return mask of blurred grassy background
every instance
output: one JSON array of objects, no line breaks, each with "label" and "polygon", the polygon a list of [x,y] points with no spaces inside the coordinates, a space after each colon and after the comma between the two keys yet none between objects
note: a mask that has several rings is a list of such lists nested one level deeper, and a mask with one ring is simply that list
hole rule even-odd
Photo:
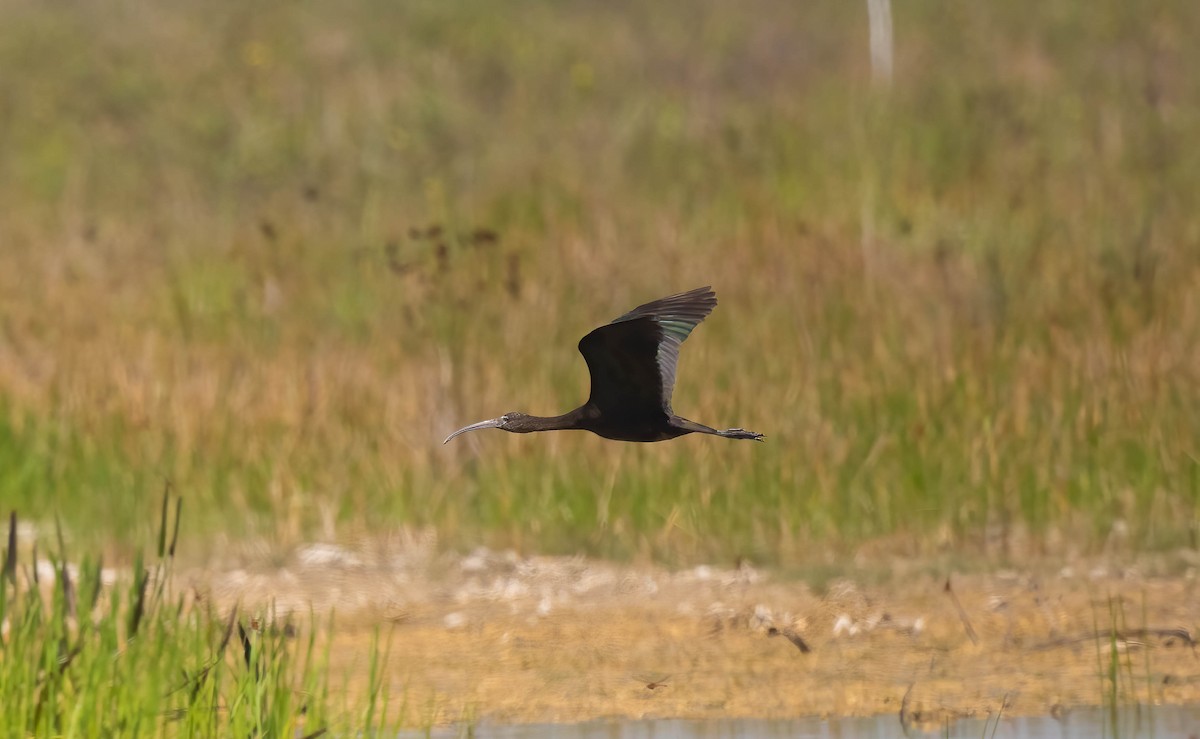
[{"label": "blurred grassy background", "polygon": [[[849,551],[971,551],[999,557],[1113,545],[1167,547],[1194,540],[1200,481],[1200,52],[1187,30],[1200,28],[1200,5],[1186,0],[897,5],[895,85],[872,89],[865,3],[575,2],[118,3],[0,0],[0,250],[0,500],[36,519],[60,514],[73,537],[119,551],[148,524],[167,478],[187,500],[187,554],[210,557],[232,541],[261,538],[275,545],[432,525],[447,546],[496,545],[678,562],[744,556],[772,564],[817,561]],[[766,432],[764,446],[693,437],[657,445],[619,445],[584,434],[480,435],[440,446],[453,427],[510,410],[558,414],[587,398],[587,371],[573,345],[588,330],[646,300],[711,282],[722,304],[684,349],[674,408],[699,422]]]}]

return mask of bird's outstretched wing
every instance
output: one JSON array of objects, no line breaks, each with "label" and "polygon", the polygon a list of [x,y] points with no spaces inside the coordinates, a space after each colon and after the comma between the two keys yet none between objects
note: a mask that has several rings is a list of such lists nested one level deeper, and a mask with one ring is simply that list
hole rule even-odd
[{"label": "bird's outstretched wing", "polygon": [[590,402],[607,414],[620,415],[658,411],[671,415],[671,400],[680,346],[690,333],[718,305],[715,293],[707,286],[657,300],[638,307],[586,335],[579,343],[579,350],[588,364],[592,382]]}]

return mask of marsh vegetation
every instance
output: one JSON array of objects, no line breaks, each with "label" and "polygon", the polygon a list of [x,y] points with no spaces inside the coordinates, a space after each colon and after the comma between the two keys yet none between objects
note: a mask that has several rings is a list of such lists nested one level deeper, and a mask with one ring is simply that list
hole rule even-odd
[{"label": "marsh vegetation", "polygon": [[[891,86],[871,83],[865,3],[587,2],[236,3],[1,3],[0,86],[0,500],[51,542],[57,516],[66,547],[132,568],[135,552],[154,540],[164,480],[187,501],[181,560],[218,563],[249,541],[281,558],[303,543],[429,531],[447,551],[486,546],[682,566],[739,559],[798,573],[897,554],[996,563],[1194,547],[1200,486],[1200,53],[1188,29],[1200,28],[1200,5],[1182,0],[959,4],[914,2],[895,8],[896,58]],[[674,404],[714,424],[740,423],[767,434],[768,444],[740,445],[694,437],[653,445],[614,444],[588,435],[488,436],[442,448],[455,423],[513,405],[546,414],[587,398],[587,372],[573,344],[599,321],[658,296],[710,283],[723,303],[684,353]]]}]

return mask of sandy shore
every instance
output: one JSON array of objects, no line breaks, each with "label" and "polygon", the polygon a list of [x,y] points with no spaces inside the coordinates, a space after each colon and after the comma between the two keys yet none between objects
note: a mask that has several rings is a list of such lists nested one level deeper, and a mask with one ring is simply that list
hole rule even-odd
[{"label": "sandy shore", "polygon": [[703,566],[679,571],[570,558],[534,557],[481,550],[460,557],[433,553],[429,546],[396,542],[351,547],[323,544],[301,547],[280,563],[217,572],[195,571],[183,576],[224,606],[239,602],[250,610],[271,601],[280,615],[337,612],[331,657],[335,689],[344,674],[350,691],[365,690],[369,645],[376,624],[392,637],[387,679],[393,706],[405,703],[404,723],[425,726],[462,720],[502,722],[576,722],[601,718],[793,717],[894,713],[918,724],[993,714],[1057,715],[1112,699],[1112,666],[1116,666],[1118,699],[1158,704],[1200,702],[1200,654],[1192,642],[1200,609],[1200,593],[1190,551],[1120,565],[1110,561],[1040,563],[983,574],[959,574],[938,566],[907,562],[902,573],[873,570],[823,580],[775,575],[746,565],[727,569]]}]

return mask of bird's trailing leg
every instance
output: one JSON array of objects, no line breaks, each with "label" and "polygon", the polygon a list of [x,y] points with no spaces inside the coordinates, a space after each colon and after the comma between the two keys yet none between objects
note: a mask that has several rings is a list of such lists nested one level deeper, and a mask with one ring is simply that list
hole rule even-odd
[{"label": "bird's trailing leg", "polygon": [[680,417],[675,416],[670,419],[670,425],[683,430],[687,433],[694,432],[720,436],[725,438],[755,440],[760,441],[764,440],[765,435],[739,428],[720,430]]},{"label": "bird's trailing leg", "polygon": [[734,429],[719,430],[714,432],[718,435],[726,438],[754,440],[761,441],[765,439],[763,434],[750,431],[740,428],[732,428]]}]

